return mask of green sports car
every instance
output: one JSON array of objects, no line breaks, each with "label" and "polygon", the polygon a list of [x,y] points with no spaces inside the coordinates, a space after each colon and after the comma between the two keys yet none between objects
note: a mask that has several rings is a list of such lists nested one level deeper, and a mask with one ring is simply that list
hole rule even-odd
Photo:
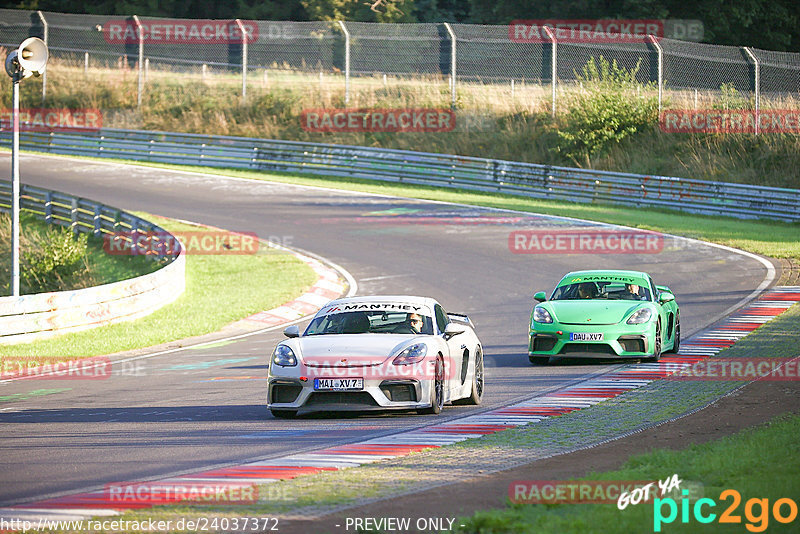
[{"label": "green sports car", "polygon": [[558,283],[549,301],[544,292],[539,292],[533,297],[539,302],[532,310],[530,323],[529,356],[531,363],[546,364],[553,356],[587,358],[635,358],[657,362],[662,352],[677,352],[680,344],[680,312],[673,293],[665,286],[657,286],[647,273],[622,270],[571,271]]}]

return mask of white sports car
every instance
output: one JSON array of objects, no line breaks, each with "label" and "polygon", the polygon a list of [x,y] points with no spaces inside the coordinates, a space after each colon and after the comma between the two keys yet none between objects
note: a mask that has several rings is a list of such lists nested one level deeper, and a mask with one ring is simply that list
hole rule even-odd
[{"label": "white sports car", "polygon": [[481,401],[484,387],[484,370],[481,344],[467,315],[447,314],[438,302],[430,298],[407,296],[372,296],[343,298],[330,302],[317,313],[302,335],[296,325],[287,327],[283,332],[288,338],[274,348],[269,367],[267,404],[274,417],[289,417],[315,411],[415,410],[419,413],[438,414],[445,403],[478,405]]}]

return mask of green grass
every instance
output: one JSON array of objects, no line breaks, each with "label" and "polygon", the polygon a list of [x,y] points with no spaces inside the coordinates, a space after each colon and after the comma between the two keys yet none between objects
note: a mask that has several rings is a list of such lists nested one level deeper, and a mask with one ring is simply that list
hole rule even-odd
[{"label": "green grass", "polygon": [[[216,331],[228,324],[257,312],[275,307],[297,296],[314,283],[316,276],[312,269],[292,255],[262,246],[260,253],[253,255],[186,255],[186,291],[179,299],[142,319],[111,325],[31,343],[2,347],[2,356],[47,356],[53,358],[71,358],[86,357],[145,347]],[[170,231],[192,231],[197,227],[158,217],[158,224]],[[149,220],[155,219],[153,215],[137,214]]]},{"label": "green grass", "polygon": [[[755,516],[750,520],[745,514],[746,503],[751,499],[769,499],[769,513],[776,500],[787,497],[798,503],[800,472],[800,443],[796,438],[800,433],[800,416],[776,418],[762,427],[748,430],[703,445],[692,445],[682,450],[660,450],[632,457],[618,470],[591,474],[578,480],[647,481],[664,480],[676,473],[683,482],[692,482],[688,500],[691,508],[687,524],[681,524],[681,497],[676,498],[678,515],[673,524],[661,527],[661,532],[733,532],[762,531],[745,529],[748,524],[755,528],[768,527],[766,532],[797,532],[800,518],[787,525],[782,525],[770,517],[764,520],[759,507],[751,508]],[[456,532],[489,534],[498,533],[536,533],[593,534],[641,532],[654,532],[655,503],[644,503],[619,510],[616,504],[509,504],[506,508],[481,511],[456,523],[465,524]],[[726,488],[740,492],[741,502],[733,514],[741,516],[742,524],[721,525],[718,521],[720,514],[733,502],[730,496],[720,500],[720,495]],[[718,503],[712,511],[705,506],[702,513],[715,512],[718,519],[707,525],[699,523],[691,513],[695,501],[703,496]],[[664,518],[669,515],[668,505],[661,505]],[[783,506],[783,514],[788,516],[788,506]]]}]

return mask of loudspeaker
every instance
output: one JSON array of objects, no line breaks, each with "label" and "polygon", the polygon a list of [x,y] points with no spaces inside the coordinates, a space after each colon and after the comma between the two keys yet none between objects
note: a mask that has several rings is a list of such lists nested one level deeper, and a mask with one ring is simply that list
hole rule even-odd
[{"label": "loudspeaker", "polygon": [[25,77],[29,76],[29,73],[39,76],[45,69],[49,56],[48,48],[41,39],[34,37],[30,37],[23,41],[17,51],[17,59]]}]

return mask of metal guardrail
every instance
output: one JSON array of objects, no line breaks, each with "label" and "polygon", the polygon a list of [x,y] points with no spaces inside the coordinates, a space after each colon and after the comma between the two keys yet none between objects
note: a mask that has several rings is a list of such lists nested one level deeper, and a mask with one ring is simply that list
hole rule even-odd
[{"label": "metal guardrail", "polygon": [[[185,285],[185,255],[176,249],[174,254],[168,257],[169,263],[155,272],[131,279],[79,290],[0,297],[0,344],[32,341],[41,338],[85,329],[144,316],[171,302],[183,293]],[[20,206],[23,211],[41,218],[47,222],[71,228],[75,232],[92,233],[97,236],[105,234],[129,243],[138,232],[169,236],[167,232],[157,225],[129,213],[89,200],[58,192],[27,185],[21,185]],[[10,211],[11,182],[0,181],[0,212]]]},{"label": "metal guardrail", "polygon": [[[462,156],[365,147],[249,138],[127,130],[105,129],[80,133],[48,133],[24,132],[21,137],[22,149],[49,153],[125,159],[129,160],[346,177],[500,193],[533,198],[671,209],[696,213],[746,218],[763,218],[794,222],[800,221],[800,190],[688,179],[580,169]],[[0,144],[10,145],[10,131],[0,131]]]}]

